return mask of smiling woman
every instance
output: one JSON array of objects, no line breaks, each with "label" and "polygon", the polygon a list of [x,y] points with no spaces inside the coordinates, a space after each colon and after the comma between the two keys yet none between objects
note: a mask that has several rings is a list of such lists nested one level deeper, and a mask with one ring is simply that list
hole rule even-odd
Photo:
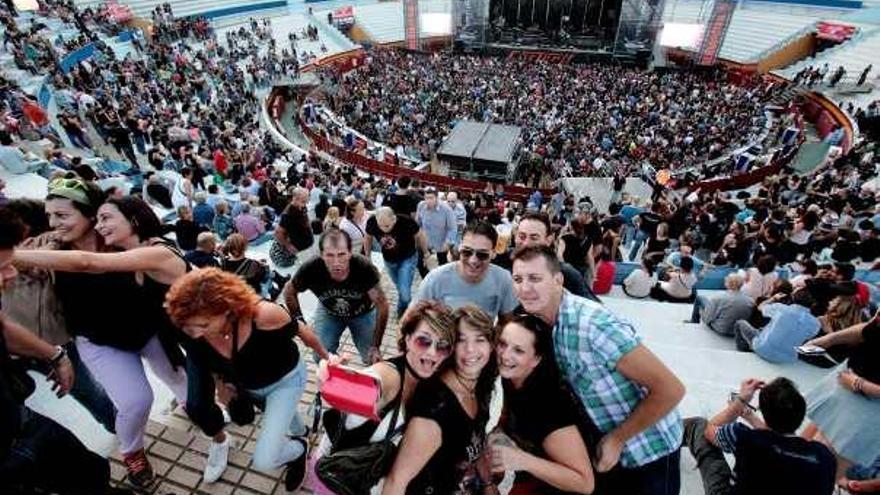
[{"label": "smiling woman", "polygon": [[406,429],[395,463],[384,484],[382,495],[422,494],[431,493],[483,494],[489,485],[489,470],[483,455],[486,425],[489,419],[489,407],[493,392],[494,381],[497,374],[493,354],[494,329],[492,319],[476,306],[465,306],[455,311],[457,337],[452,360],[448,360],[442,373],[420,383],[413,398],[409,411],[411,419]]},{"label": "smiling woman", "polygon": [[[168,286],[190,269],[181,254],[167,241],[159,237],[160,223],[148,205],[138,198],[111,199],[100,205],[101,196],[79,178],[54,180],[50,185],[47,206],[51,224],[64,246],[81,250],[23,250],[16,253],[17,264],[55,271],[55,289],[64,309],[68,331],[75,336],[76,347],[83,361],[117,407],[115,426],[130,484],[147,489],[156,481],[144,451],[144,432],[153,397],[141,358],[147,359],[155,373],[172,391],[179,404],[187,404],[186,378],[182,368],[183,357],[176,343],[175,331],[162,306]],[[101,252],[105,246],[123,248],[122,252]],[[97,303],[102,311],[94,311]]]},{"label": "smiling woman", "polygon": [[536,316],[517,316],[502,329],[496,349],[499,371],[504,387],[505,404],[500,429],[514,441],[492,438],[490,451],[493,472],[515,471],[517,476],[511,494],[521,495],[534,494],[552,495],[564,493],[592,493],[595,483],[587,448],[579,429],[587,416],[576,413],[580,408],[562,382],[555,363],[551,328]]}]

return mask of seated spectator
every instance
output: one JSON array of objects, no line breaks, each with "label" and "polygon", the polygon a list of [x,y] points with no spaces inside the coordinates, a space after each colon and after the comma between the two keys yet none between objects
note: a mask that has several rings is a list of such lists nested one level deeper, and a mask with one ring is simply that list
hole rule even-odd
[{"label": "seated spectator", "polygon": [[209,232],[202,232],[198,234],[196,248],[185,255],[184,259],[192,265],[199,268],[212,267],[220,267],[215,255],[216,247],[216,240],[213,233]]},{"label": "seated spectator", "polygon": [[254,216],[251,212],[251,205],[248,203],[242,203],[240,207],[240,211],[239,215],[235,217],[234,222],[237,232],[244,236],[248,242],[252,242],[265,232],[265,225],[262,220]]},{"label": "seated spectator", "polygon": [[764,255],[758,259],[755,267],[751,267],[745,270],[744,281],[741,291],[753,300],[763,297],[769,296],[772,290],[773,284],[778,278],[776,271],[777,261],[773,255]]},{"label": "seated spectator", "polygon": [[[739,393],[732,396],[725,408],[709,420],[695,417],[685,419],[684,444],[696,459],[706,495],[727,494],[830,495],[834,492],[836,464],[833,453],[821,443],[801,438],[795,435],[805,416],[806,402],[793,383],[785,378],[777,378],[766,385],[758,379],[748,379],[741,384]],[[733,474],[725,459],[724,453],[733,455],[736,463]],[[751,406],[751,402],[758,389],[758,407]],[[748,425],[737,421],[740,416]],[[764,419],[756,414],[759,409]]]},{"label": "seated spectator", "polygon": [[645,298],[649,296],[652,288],[657,284],[655,273],[656,270],[654,262],[648,259],[643,259],[640,266],[631,272],[623,282],[623,289],[624,293],[633,298]]},{"label": "seated spectator", "polygon": [[710,329],[721,335],[733,336],[735,324],[739,320],[746,320],[751,316],[754,305],[753,300],[740,291],[743,284],[743,279],[741,275],[732,272],[724,280],[726,291],[723,295],[713,298],[702,295],[697,295],[695,301],[690,323],[698,323],[702,322]]},{"label": "seated spectator", "polygon": [[192,219],[192,211],[189,206],[184,205],[177,208],[178,215],[178,219],[173,229],[175,233],[177,242],[181,250],[186,251],[190,251],[196,248],[198,234],[203,231]]},{"label": "seated spectator", "polygon": [[649,238],[647,242],[643,256],[645,258],[650,258],[656,262],[660,261],[666,257],[666,251],[670,248],[671,242],[668,236],[669,227],[667,223],[663,222],[657,226],[654,235]]},{"label": "seated spectator", "polygon": [[697,278],[693,273],[693,259],[689,256],[683,256],[680,261],[680,265],[679,269],[671,270],[666,273],[666,280],[658,283],[651,289],[650,294],[651,297],[660,301],[679,302],[693,302],[695,297],[695,286],[697,282]]},{"label": "seated spectator", "polygon": [[858,297],[854,295],[852,296],[838,296],[831,300],[826,313],[818,318],[821,325],[822,333],[825,334],[831,333],[848,328],[861,322],[864,307],[859,301]]},{"label": "seated spectator", "polygon": [[168,188],[162,184],[161,179],[159,176],[152,172],[148,172],[145,176],[147,182],[145,188],[145,200],[152,204],[158,204],[164,208],[169,209],[173,209],[173,204],[171,198],[171,194]]},{"label": "seated spectator", "polygon": [[826,314],[830,301],[835,297],[841,295],[854,295],[858,293],[858,289],[857,284],[853,280],[855,273],[855,269],[854,265],[847,263],[839,263],[832,265],[828,265],[820,267],[815,277],[805,281],[805,287],[813,297],[815,301],[815,314]]},{"label": "seated spectator", "polygon": [[193,219],[196,224],[201,228],[210,229],[212,226],[215,213],[213,208],[207,204],[207,196],[205,192],[199,191],[194,194]]},{"label": "seated spectator", "polygon": [[806,281],[816,275],[818,271],[818,265],[813,259],[807,259],[802,262],[803,268],[799,275],[794,276],[789,280],[794,289],[804,288],[806,285]]},{"label": "seated spectator", "polygon": [[616,264],[613,260],[610,252],[607,248],[603,247],[602,251],[599,256],[599,262],[596,267],[596,274],[592,289],[595,294],[606,294],[610,292],[616,275]]},{"label": "seated spectator", "polygon": [[810,312],[815,305],[815,301],[808,290],[802,289],[791,294],[792,304],[779,303],[781,293],[759,304],[759,308],[764,316],[771,319],[762,329],[753,327],[748,321],[740,320],[734,325],[737,349],[744,352],[753,351],[765,360],[775,363],[794,363],[797,359],[796,347],[818,334],[821,327],[818,319]]},{"label": "seated spectator", "polygon": [[221,241],[225,241],[235,230],[235,226],[234,221],[231,215],[229,215],[229,207],[227,202],[221,200],[215,207],[215,213],[212,225],[212,229]]},{"label": "seated spectator", "polygon": [[245,257],[245,253],[248,246],[248,242],[242,234],[234,233],[225,242],[223,248],[224,257],[220,266],[225,271],[233,273],[244,279],[254,290],[258,295],[263,293],[262,287],[269,269],[264,263]]}]

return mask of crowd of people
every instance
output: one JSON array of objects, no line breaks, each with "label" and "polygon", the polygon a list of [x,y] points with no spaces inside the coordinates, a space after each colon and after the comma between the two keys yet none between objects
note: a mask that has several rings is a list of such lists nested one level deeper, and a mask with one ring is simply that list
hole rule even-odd
[{"label": "crowd of people", "polygon": [[372,50],[365,65],[343,77],[338,92],[330,98],[331,107],[353,128],[393,148],[403,144],[408,155],[427,161],[458,120],[470,120],[503,123],[522,127],[523,147],[531,159],[540,162],[540,168],[554,176],[609,175],[616,170],[636,170],[644,160],[658,169],[693,166],[751,140],[763,127],[762,103],[769,95],[766,86],[744,87],[729,84],[722,72],[644,72],[632,68],[559,64],[437,53],[428,55],[392,50]]},{"label": "crowd of people", "polygon": [[[149,490],[158,482],[143,444],[153,397],[145,362],[209,442],[202,479],[216,483],[226,470],[232,448],[225,423],[248,424],[263,414],[252,458],[256,470],[282,470],[286,490],[296,490],[308,476],[315,493],[449,494],[538,493],[678,494],[681,486],[680,450],[687,447],[699,465],[707,493],[831,493],[837,483],[856,493],[877,486],[878,396],[876,288],[856,279],[856,268],[871,269],[880,253],[876,142],[864,141],[813,176],[776,175],[742,196],[696,191],[684,197],[660,190],[650,202],[616,190],[607,213],[561,190],[546,199],[537,191],[525,204],[506,199],[501,186],[474,195],[425,187],[405,176],[392,181],[318,158],[284,152],[257,124],[261,67],[270,78],[297,71],[296,51],[277,53],[273,39],[240,29],[225,41],[154,38],[137,57],[51,74],[65,131],[73,145],[90,150],[97,138],[116,148],[143,186],[98,185],[109,173],[53,150],[43,200],[4,197],[0,209],[0,325],[0,487],[5,492],[112,493],[108,461],[92,453],[68,430],[22,404],[34,387],[24,369],[46,374],[60,394],[70,393],[104,429],[117,436],[130,487]],[[366,66],[342,78],[330,104],[354,127],[384,142],[430,154],[455,121],[462,118],[519,123],[526,131],[526,144],[551,170],[625,169],[643,159],[674,169],[722,153],[759,126],[766,87],[733,87],[720,74],[646,73],[616,67],[568,66],[376,50]],[[800,391],[786,378],[748,379],[713,418],[683,418],[678,409],[685,386],[642,340],[637,327],[601,303],[627,261],[641,264],[622,281],[625,295],[693,304],[692,321],[731,338],[731,346],[775,363],[794,363],[802,343],[814,350],[800,358],[835,368],[813,389]],[[306,359],[318,362],[319,387],[334,367],[358,359],[378,381],[379,397],[368,405],[377,421],[330,408],[312,433],[297,412],[306,390]],[[724,293],[709,297],[696,288],[700,280],[720,270],[728,272]],[[1,94],[9,108],[28,99],[10,83]],[[270,242],[270,262],[249,257],[248,246]],[[0,133],[4,154],[22,136],[6,126]],[[346,329],[359,357],[339,356]],[[397,335],[397,351],[388,356],[385,334]],[[318,297],[314,312],[306,311],[305,291]],[[734,476],[722,453],[736,457]],[[321,432],[312,451],[307,435]],[[160,7],[164,23],[174,19]]]}]

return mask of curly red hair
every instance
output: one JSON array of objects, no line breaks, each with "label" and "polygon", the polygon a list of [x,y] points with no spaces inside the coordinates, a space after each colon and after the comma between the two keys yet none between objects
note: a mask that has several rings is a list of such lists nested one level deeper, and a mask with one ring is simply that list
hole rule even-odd
[{"label": "curly red hair", "polygon": [[240,276],[214,268],[206,268],[192,271],[177,280],[166,294],[165,309],[174,324],[180,326],[189,319],[195,316],[214,316],[229,313],[239,320],[254,317],[261,299],[250,286]]}]

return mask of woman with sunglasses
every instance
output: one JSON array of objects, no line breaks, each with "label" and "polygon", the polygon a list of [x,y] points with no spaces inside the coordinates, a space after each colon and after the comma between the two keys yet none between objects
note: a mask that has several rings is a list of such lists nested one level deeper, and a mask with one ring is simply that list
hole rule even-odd
[{"label": "woman with sunglasses", "polygon": [[595,483],[588,452],[578,427],[580,419],[576,412],[579,408],[563,385],[555,364],[552,336],[552,329],[537,317],[529,315],[516,317],[504,326],[499,336],[496,348],[498,367],[504,389],[504,410],[500,427],[504,434],[490,439],[490,455],[493,472],[514,471],[517,475],[510,495],[527,495],[531,494],[554,495],[566,493],[590,494],[594,490]]},{"label": "woman with sunglasses", "polygon": [[[148,362],[152,370],[171,390],[179,404],[186,404],[186,377],[182,367],[183,357],[176,342],[176,332],[163,308],[164,298],[170,284],[190,269],[174,246],[160,237],[162,229],[160,222],[149,206],[137,197],[108,200],[98,208],[95,230],[100,236],[100,243],[78,243],[74,237],[91,235],[84,225],[58,225],[59,234],[81,250],[32,250],[17,252],[16,261],[24,265],[56,271],[56,292],[62,302],[69,328],[76,336],[76,346],[85,364],[105,390],[117,409],[115,426],[130,484],[140,488],[149,488],[155,481],[152,469],[144,451],[144,433],[154,397],[143,367],[142,357]],[[49,190],[51,195],[80,199],[87,187],[78,180],[69,180]],[[56,210],[49,201],[50,223],[53,214],[63,216],[62,210]],[[99,252],[101,242],[108,249],[120,250],[115,252]]]},{"label": "woman with sunglasses", "polygon": [[[380,396],[376,405],[380,422],[376,423],[355,415],[344,416],[331,409],[322,416],[326,432],[313,458],[315,464],[328,453],[356,447],[384,440],[395,408],[402,402],[396,428],[406,423],[406,409],[419,383],[430,378],[451,354],[455,340],[455,324],[452,311],[441,304],[431,301],[422,301],[414,306],[400,326],[398,345],[401,354],[386,361],[381,361],[367,368],[366,372],[373,374],[380,380]],[[329,361],[322,361],[319,367],[319,385],[326,378],[326,365],[341,363],[340,357],[332,356]],[[333,495],[315,476],[313,488],[317,495]]]},{"label": "woman with sunglasses", "polygon": [[484,461],[485,432],[497,372],[493,354],[494,328],[492,320],[479,308],[469,305],[456,310],[453,314],[457,333],[452,359],[446,361],[443,371],[418,385],[408,410],[409,421],[393,466],[385,481],[382,495],[461,495],[495,493],[494,485],[490,483],[488,466]]}]

